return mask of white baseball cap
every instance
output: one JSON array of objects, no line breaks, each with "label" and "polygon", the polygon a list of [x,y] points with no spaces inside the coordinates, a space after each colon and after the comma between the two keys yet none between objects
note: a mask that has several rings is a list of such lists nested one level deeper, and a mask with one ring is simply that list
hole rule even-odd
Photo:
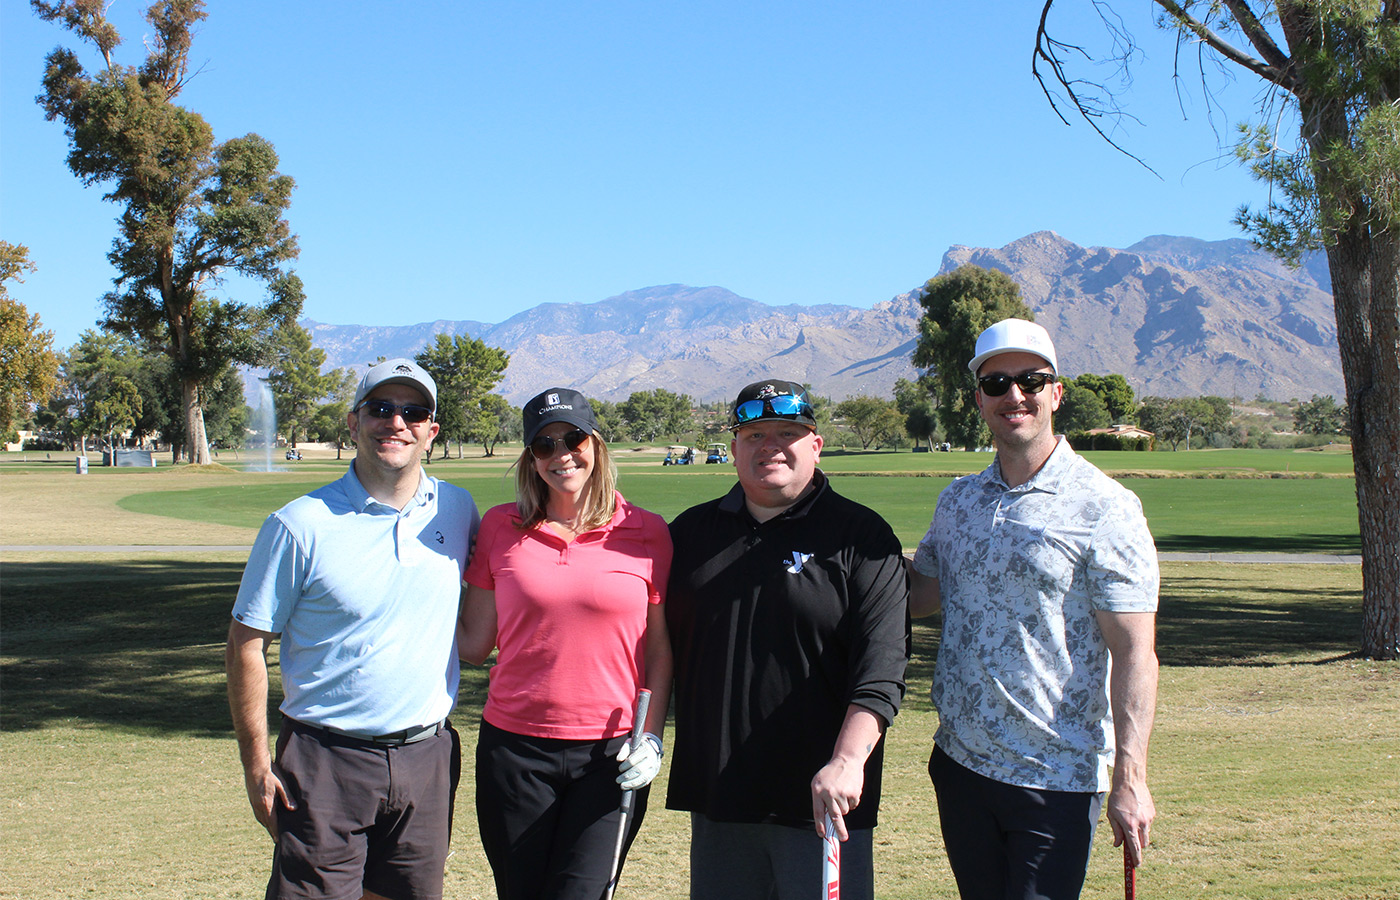
[{"label": "white baseball cap", "polygon": [[1009,352],[1027,352],[1045,359],[1058,375],[1057,359],[1053,344],[1045,327],[1022,319],[1012,318],[992,324],[980,334],[975,344],[975,355],[967,366],[974,375],[988,358]]}]

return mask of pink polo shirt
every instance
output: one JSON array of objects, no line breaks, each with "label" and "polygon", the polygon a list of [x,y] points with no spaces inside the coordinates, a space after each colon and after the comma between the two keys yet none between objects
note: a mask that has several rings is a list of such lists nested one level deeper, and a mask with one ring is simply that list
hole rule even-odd
[{"label": "pink polo shirt", "polygon": [[649,605],[663,602],[673,550],[667,526],[660,516],[631,505],[618,494],[616,512],[610,522],[567,543],[543,524],[523,532],[515,503],[490,508],[483,518],[465,580],[472,585],[495,592],[498,660],[492,669],[483,717],[491,724],[508,732],[538,737],[578,740],[606,739],[629,732],[636,692],[644,683],[645,626]]}]

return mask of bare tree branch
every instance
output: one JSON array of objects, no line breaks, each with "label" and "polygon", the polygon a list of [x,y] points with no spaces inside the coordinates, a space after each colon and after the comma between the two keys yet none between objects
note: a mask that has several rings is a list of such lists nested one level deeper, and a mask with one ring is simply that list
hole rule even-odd
[{"label": "bare tree branch", "polygon": [[[1084,95],[1081,89],[1087,85],[1092,89],[1100,90],[1102,86],[1069,77],[1062,57],[1066,54],[1078,54],[1087,59],[1092,58],[1081,46],[1063,43],[1050,36],[1047,27],[1047,17],[1056,0],[1045,0],[1037,30],[1032,63],[1032,72],[1055,113],[1066,125],[1070,124],[1061,109],[1054,92],[1048,86],[1040,67],[1042,61],[1049,66],[1054,79],[1064,90],[1072,106],[1106,143],[1160,178],[1159,174],[1143,160],[1120,145],[1099,125],[1102,119],[1134,119],[1118,107],[1106,90],[1102,104]],[[1117,38],[1123,32],[1105,21],[1105,25]],[[1131,55],[1133,46],[1129,41],[1122,55],[1123,59]]]}]

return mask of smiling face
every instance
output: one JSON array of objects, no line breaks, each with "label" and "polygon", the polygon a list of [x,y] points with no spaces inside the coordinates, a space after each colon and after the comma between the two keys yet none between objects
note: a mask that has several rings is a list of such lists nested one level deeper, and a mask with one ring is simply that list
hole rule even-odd
[{"label": "smiling face", "polygon": [[[356,444],[356,471],[362,482],[386,483],[416,471],[424,454],[430,450],[432,440],[439,433],[440,425],[431,420],[414,424],[406,423],[398,412],[390,420],[372,417],[362,405],[360,409],[347,415],[351,438]],[[401,406],[407,404],[430,405],[430,401],[417,389],[403,384],[389,384],[380,386],[367,395],[366,400],[377,399]]]},{"label": "smiling face", "polygon": [[562,438],[579,428],[570,422],[556,422],[542,428],[538,434],[555,439],[554,452],[546,458],[532,457],[535,471],[551,491],[576,497],[581,495],[593,472],[596,455],[592,436],[575,451],[570,451]]},{"label": "smiling face", "polygon": [[775,515],[795,503],[811,485],[823,443],[822,437],[813,430],[797,422],[781,420],[769,420],[743,426],[736,431],[731,446],[733,460],[750,509],[760,521],[765,517],[762,512]]},{"label": "smiling face", "polygon": [[[1064,386],[1057,381],[1047,384],[1039,393],[1026,393],[1013,382],[1006,394],[996,397],[986,395],[979,387],[975,393],[976,403],[983,418],[991,429],[998,452],[1048,456],[1054,445],[1052,414],[1058,409]],[[978,370],[978,377],[999,374],[1013,376],[1033,372],[1053,372],[1052,367],[1038,355],[1021,352],[1007,352],[987,359]]]}]

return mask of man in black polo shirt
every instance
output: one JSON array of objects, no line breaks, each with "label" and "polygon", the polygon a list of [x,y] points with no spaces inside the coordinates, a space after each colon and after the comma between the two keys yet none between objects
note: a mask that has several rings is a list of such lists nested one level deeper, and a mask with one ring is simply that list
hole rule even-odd
[{"label": "man in black polo shirt", "polygon": [[877,819],[882,767],[881,737],[900,707],[909,648],[908,587],[898,539],[878,514],[837,494],[817,466],[823,444],[805,388],[789,381],[764,381],[743,388],[731,409],[732,456],[740,481],[725,496],[683,512],[670,526],[675,547],[666,606],[675,659],[676,733],[666,806],[692,812],[691,897],[736,900],[817,896],[822,884],[822,821],[828,814],[841,841],[843,900],[873,898],[872,830]]}]

